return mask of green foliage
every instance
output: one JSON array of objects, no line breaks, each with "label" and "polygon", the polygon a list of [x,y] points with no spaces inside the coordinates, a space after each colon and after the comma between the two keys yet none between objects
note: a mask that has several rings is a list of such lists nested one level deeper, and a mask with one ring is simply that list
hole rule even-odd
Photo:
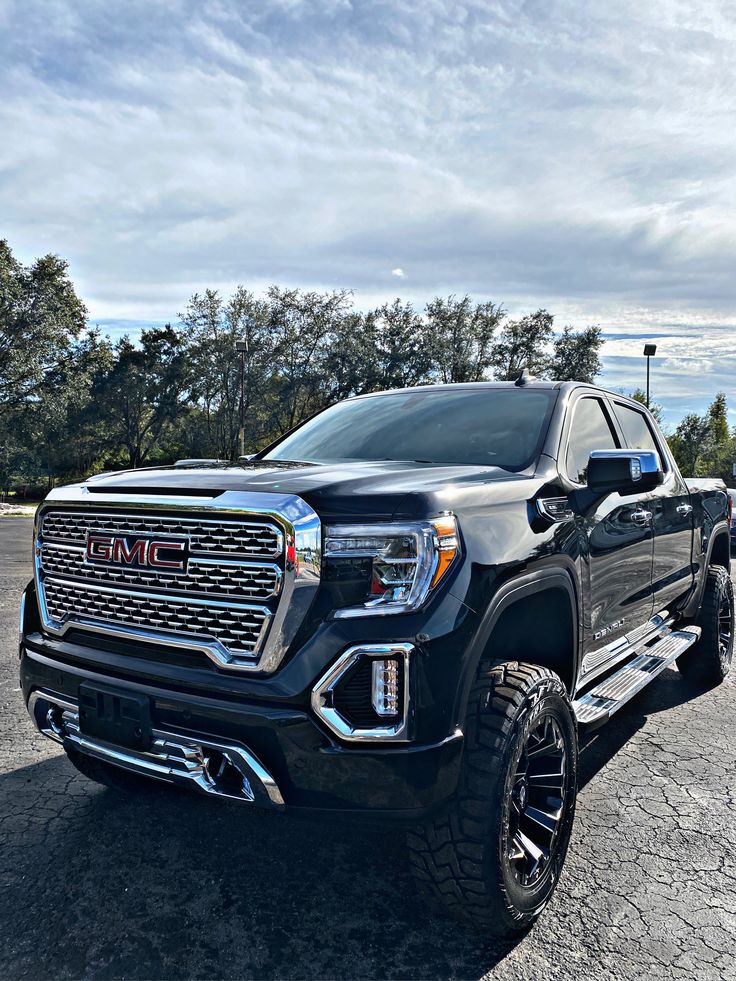
[{"label": "green foliage", "polygon": [[[664,429],[663,416],[663,408],[660,404],[650,401],[648,406],[649,410],[656,420],[660,428]],[[646,393],[642,388],[637,388],[631,393],[629,397],[647,407],[647,402]]]},{"label": "green foliage", "polygon": [[51,255],[25,267],[15,260],[6,242],[0,242],[0,492],[12,483],[69,480],[96,470],[170,462],[181,456],[235,459],[239,452],[241,372],[243,379],[245,452],[252,452],[338,399],[373,391],[421,384],[471,382],[489,378],[515,378],[523,366],[537,376],[592,381],[600,370],[601,331],[596,327],[554,335],[552,314],[544,310],[510,321],[501,306],[489,301],[476,304],[468,295],[435,297],[421,310],[400,298],[364,313],[355,309],[350,291],[313,292],[273,286],[260,298],[241,285],[228,297],[210,289],[192,296],[176,324],[144,330],[137,341],[126,337],[115,344],[86,327],[86,311],[68,277],[66,263]]},{"label": "green foliage", "polygon": [[729,432],[727,416],[728,411],[727,404],[726,395],[721,392],[716,395],[707,412],[708,436],[709,440],[715,445],[719,445],[725,443],[729,438]]},{"label": "green foliage", "polygon": [[86,310],[67,275],[67,264],[55,256],[49,255],[37,260],[30,266],[23,266],[13,256],[7,241],[0,239],[0,409],[6,411],[19,408],[37,393],[44,380],[46,373],[69,349],[73,340],[83,332],[86,321]]},{"label": "green foliage", "polygon": [[669,441],[670,446],[679,468],[684,476],[694,476],[698,458],[702,451],[707,432],[707,423],[704,418],[694,413],[690,413],[684,417]]},{"label": "green foliage", "polygon": [[685,416],[669,440],[670,446],[680,469],[684,476],[721,477],[729,486],[733,485],[732,467],[736,460],[736,432],[729,432],[727,417],[728,410],[726,396],[722,393],[718,393],[704,416],[692,413]]},{"label": "green foliage", "polygon": [[731,437],[722,443],[710,447],[698,457],[695,468],[695,476],[716,477],[720,478],[730,487],[734,487],[733,465],[736,461],[736,437]]},{"label": "green foliage", "polygon": [[85,403],[88,365],[101,343],[95,332],[85,332],[86,310],[68,277],[66,263],[54,256],[45,256],[26,267],[14,258],[7,242],[0,240],[0,492],[6,492],[14,478],[24,484],[49,476],[58,464],[64,466],[74,453],[71,443],[58,452],[56,438],[58,433],[68,434],[70,417]]},{"label": "green foliage", "polygon": [[543,309],[539,310],[516,321],[512,320],[506,322],[493,352],[492,361],[496,377],[500,380],[514,380],[525,366],[533,376],[544,376],[549,366],[549,359],[547,349],[553,337],[553,315]]},{"label": "green foliage", "polygon": [[563,329],[563,333],[557,337],[554,343],[554,351],[548,372],[552,378],[562,381],[576,381],[592,383],[601,370],[599,351],[603,341],[601,329],[595,325],[576,332],[568,325]]},{"label": "green foliage", "polygon": [[106,445],[109,450],[124,449],[126,466],[137,467],[148,462],[153,451],[167,435],[170,428],[186,404],[190,379],[190,366],[182,333],[167,325],[161,329],[143,330],[138,348],[126,336],[115,347],[113,362],[107,371],[99,374],[94,383],[93,398],[100,411],[100,417],[105,426]]},{"label": "green foliage", "polygon": [[533,376],[550,378],[560,381],[578,381],[592,383],[601,370],[599,352],[603,342],[601,329],[595,325],[576,332],[570,325],[564,327],[562,333],[555,336],[553,330],[554,316],[545,310],[541,309],[518,320],[510,320],[505,323],[489,358],[489,363],[494,366],[496,378],[511,380],[517,378],[522,368],[527,367]]},{"label": "green foliage", "polygon": [[[26,268],[15,260],[6,242],[0,242],[0,491],[15,483],[76,477],[97,469],[167,462],[180,456],[236,457],[239,451],[241,365],[244,383],[245,448],[249,453],[338,399],[365,392],[420,384],[470,382],[487,378],[514,379],[524,366],[535,376],[592,382],[600,371],[601,330],[596,326],[554,334],[552,314],[542,309],[516,320],[507,320],[503,308],[491,302],[474,303],[469,296],[435,297],[421,313],[401,298],[364,313],[354,310],[349,291],[321,293],[273,287],[260,299],[240,285],[228,299],[211,290],[193,295],[177,325],[145,330],[136,344],[126,337],[115,346],[85,325],[86,311],[68,278],[65,263],[51,255]],[[684,474],[730,476],[736,441],[728,429],[726,397],[719,393],[704,416],[687,415],[669,441]],[[644,404],[646,395],[637,389],[632,396]],[[651,411],[660,420],[662,407],[651,405]],[[236,342],[246,343],[241,355]]]},{"label": "green foliage", "polygon": [[426,307],[426,342],[432,372],[439,382],[448,383],[479,381],[486,377],[494,359],[494,336],[505,315],[502,307],[491,302],[474,304],[467,294],[460,298],[452,294],[446,298],[435,297]]}]

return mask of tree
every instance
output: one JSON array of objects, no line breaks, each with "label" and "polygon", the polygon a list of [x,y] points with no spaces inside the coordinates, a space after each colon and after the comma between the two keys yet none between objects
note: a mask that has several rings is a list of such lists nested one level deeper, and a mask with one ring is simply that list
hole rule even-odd
[{"label": "tree", "polygon": [[553,335],[553,315],[542,308],[518,320],[510,320],[505,323],[493,351],[492,362],[496,379],[513,381],[525,366],[533,376],[543,376],[549,366],[547,350]]},{"label": "tree", "polygon": [[663,408],[660,404],[652,402],[647,406],[647,399],[645,391],[640,388],[636,388],[629,397],[638,402],[649,409],[649,410],[656,420],[660,428],[664,428],[663,419]]},{"label": "tree", "polygon": [[350,310],[335,324],[335,330],[325,354],[325,400],[329,404],[348,397],[374,390],[376,384],[376,351],[375,346],[376,338],[372,315],[368,315]]},{"label": "tree", "polygon": [[[336,400],[365,392],[431,383],[473,382],[487,377],[514,378],[524,365],[537,375],[592,380],[599,370],[600,329],[575,332],[569,327],[555,338],[552,315],[543,309],[517,320],[506,320],[502,307],[490,301],[475,304],[467,294],[433,298],[422,313],[400,298],[365,313],[354,309],[350,291],[315,292],[273,286],[260,298],[241,285],[228,297],[210,289],[192,296],[177,326],[144,330],[136,343],[127,337],[115,345],[86,326],[86,311],[69,278],[65,261],[49,255],[26,267],[15,258],[4,240],[0,244],[0,482],[6,489],[15,478],[78,477],[98,468],[171,461],[178,456],[212,456],[230,459],[237,457],[242,363],[246,448],[253,451]],[[723,412],[713,409],[710,425],[716,445],[722,445]]]},{"label": "tree", "polygon": [[186,402],[190,380],[183,338],[179,332],[167,323],[166,327],[143,330],[138,348],[126,336],[116,346],[111,370],[99,379],[94,394],[108,427],[108,447],[114,451],[119,445],[125,449],[128,466],[137,467],[148,462],[155,448]]},{"label": "tree", "polygon": [[56,256],[48,255],[25,267],[14,257],[7,241],[0,240],[0,482],[7,491],[14,476],[32,483],[40,474],[51,474],[49,459],[51,443],[39,421],[41,405],[49,410],[52,398],[58,403],[65,398],[67,391],[59,376],[72,369],[76,355],[83,351],[84,344],[75,348],[75,341],[85,327],[86,311],[67,274],[67,264]]},{"label": "tree", "polygon": [[328,404],[325,370],[327,349],[339,332],[342,319],[349,310],[351,291],[341,290],[322,294],[297,290],[286,290],[272,285],[267,292],[268,308],[268,326],[273,345],[273,369],[271,373],[271,408],[276,431],[274,435],[289,430],[302,420]]},{"label": "tree", "polygon": [[467,294],[460,298],[452,294],[446,298],[435,297],[425,308],[426,320],[425,334],[428,352],[431,360],[431,373],[441,382],[446,383],[478,381],[485,378],[493,360],[493,342],[496,331],[505,314],[502,307],[489,301],[475,305]]},{"label": "tree", "polygon": [[685,416],[677,427],[674,434],[669,440],[670,446],[679,468],[684,476],[690,477],[694,476],[696,464],[707,435],[707,423],[704,418],[694,413],[690,413]]},{"label": "tree", "polygon": [[568,324],[554,342],[554,351],[547,370],[550,378],[561,381],[576,381],[592,383],[601,370],[599,351],[603,342],[601,329],[595,325],[576,332]]},{"label": "tree", "polygon": [[21,408],[26,401],[35,395],[48,370],[58,363],[74,339],[80,335],[86,324],[86,310],[67,274],[67,263],[56,256],[48,255],[25,267],[15,259],[6,240],[0,240],[0,412]]},{"label": "tree", "polygon": [[719,477],[730,484],[733,480],[733,464],[736,460],[736,432],[730,434],[728,424],[728,408],[725,393],[717,393],[706,414],[704,421],[707,428],[707,433],[694,470],[696,476]]},{"label": "tree", "polygon": [[26,414],[26,422],[33,430],[32,444],[36,449],[41,468],[47,475],[50,486],[55,477],[73,477],[88,473],[100,458],[106,439],[103,416],[93,399],[95,380],[111,370],[113,363],[113,349],[109,339],[101,337],[99,330],[93,329],[85,332],[79,340],[74,341],[59,362],[47,372],[34,400]]},{"label": "tree", "polygon": [[189,426],[186,433],[188,453],[230,459],[238,454],[240,395],[240,355],[236,348],[237,341],[246,341],[247,349],[244,353],[245,387],[246,448],[252,450],[264,432],[270,432],[266,408],[265,380],[273,370],[273,343],[269,321],[269,303],[255,298],[253,294],[239,285],[229,299],[222,298],[217,291],[209,290],[202,294],[194,294],[180,318],[185,335],[192,382]]},{"label": "tree", "polygon": [[725,443],[729,440],[728,415],[728,411],[726,395],[723,392],[717,393],[707,412],[708,437],[713,446],[718,446]]},{"label": "tree", "polygon": [[711,447],[699,455],[695,468],[695,476],[699,476],[722,479],[728,486],[733,486],[733,465],[736,461],[736,437],[730,437],[722,443]]},{"label": "tree", "polygon": [[397,298],[390,304],[386,304],[367,314],[364,320],[365,342],[369,346],[371,363],[364,391],[372,391],[407,387],[428,382],[432,365],[425,324],[410,301],[405,302]]},{"label": "tree", "polygon": [[736,459],[736,434],[728,432],[728,408],[725,393],[718,393],[703,417],[693,413],[685,416],[669,441],[674,456],[684,476],[696,476],[719,477],[732,482],[732,466]]}]

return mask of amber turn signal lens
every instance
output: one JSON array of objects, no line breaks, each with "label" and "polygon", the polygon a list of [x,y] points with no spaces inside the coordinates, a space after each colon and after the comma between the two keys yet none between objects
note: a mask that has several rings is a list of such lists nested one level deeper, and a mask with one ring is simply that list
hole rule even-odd
[{"label": "amber turn signal lens", "polygon": [[458,534],[456,521],[453,515],[446,515],[432,520],[432,524],[435,530],[435,546],[437,553],[437,564],[431,582],[431,588],[438,584],[449,569],[457,555],[459,550]]}]

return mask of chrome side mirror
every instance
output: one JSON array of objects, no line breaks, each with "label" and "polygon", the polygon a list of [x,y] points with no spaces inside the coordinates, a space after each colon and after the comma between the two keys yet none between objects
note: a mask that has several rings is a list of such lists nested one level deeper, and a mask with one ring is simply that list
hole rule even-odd
[{"label": "chrome side mirror", "polygon": [[650,450],[618,449],[592,451],[589,459],[587,473],[587,484],[590,491],[600,495],[617,492],[623,495],[630,495],[638,493],[647,493],[663,483],[664,475],[659,453]]}]

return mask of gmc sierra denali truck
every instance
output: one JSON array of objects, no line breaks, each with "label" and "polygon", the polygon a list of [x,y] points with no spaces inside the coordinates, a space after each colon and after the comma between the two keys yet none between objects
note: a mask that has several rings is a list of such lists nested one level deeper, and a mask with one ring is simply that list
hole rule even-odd
[{"label": "gmc sierra denali truck", "polygon": [[440,385],[360,396],[332,405],[248,460],[234,464],[206,461],[102,475],[52,491],[38,512],[35,528],[35,578],[24,593],[20,637],[22,692],[38,730],[61,743],[72,764],[92,780],[128,790],[155,778],[264,808],[377,816],[406,825],[413,871],[425,892],[464,920],[496,935],[526,929],[549,901],[563,866],[575,810],[578,732],[604,723],[670,664],[701,686],[720,682],[732,660],[734,601],[729,571],[729,499],[721,481],[684,481],[651,415],[639,403],[589,385],[530,381],[525,371],[515,383]]}]

